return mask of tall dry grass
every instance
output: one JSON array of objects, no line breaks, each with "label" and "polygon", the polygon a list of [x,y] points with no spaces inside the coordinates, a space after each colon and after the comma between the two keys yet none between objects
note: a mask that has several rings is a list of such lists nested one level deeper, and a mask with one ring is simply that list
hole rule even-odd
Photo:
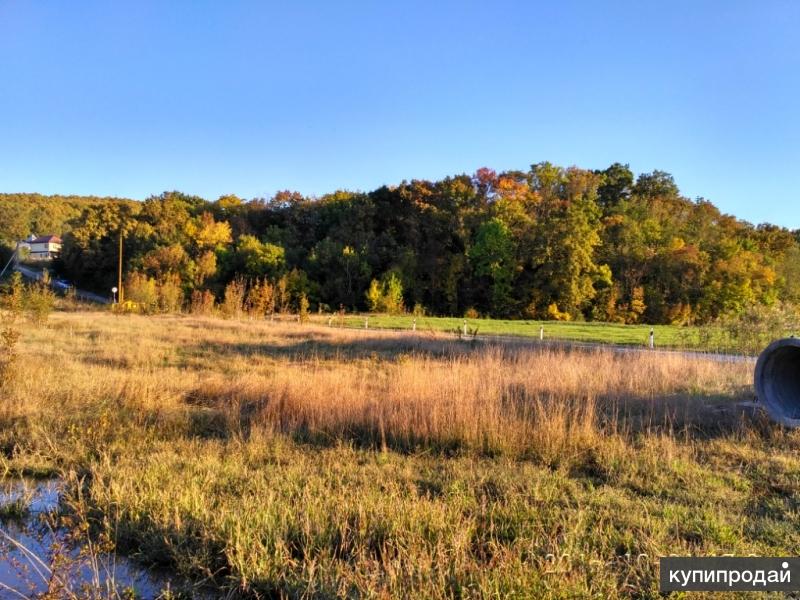
[{"label": "tall dry grass", "polygon": [[[478,597],[636,598],[657,596],[657,556],[668,554],[788,555],[798,545],[796,522],[800,437],[777,427],[745,426],[732,407],[750,396],[751,364],[720,363],[673,354],[637,354],[545,348],[534,344],[484,345],[435,335],[345,330],[287,323],[172,316],[147,317],[75,312],[53,314],[47,327],[24,326],[19,347],[20,368],[0,399],[0,465],[7,475],[52,470],[69,474],[70,497],[81,497],[97,531],[109,533],[120,550],[216,586],[220,597],[334,597],[429,598]],[[643,553],[653,560],[629,561]]]},{"label": "tall dry grass", "polygon": [[476,450],[487,454],[504,453],[534,457],[553,465],[592,446],[599,436],[657,430],[721,427],[720,407],[746,396],[751,372],[748,364],[725,364],[673,354],[618,354],[610,350],[575,350],[544,348],[533,345],[500,346],[458,341],[430,334],[416,335],[353,331],[259,321],[224,321],[191,317],[149,317],[58,313],[47,328],[29,329],[23,337],[20,356],[25,369],[0,407],[0,415],[51,414],[53,406],[78,407],[91,404],[128,409],[127,417],[137,424],[164,421],[188,411],[204,422],[208,435],[248,435],[254,427],[290,434],[302,440],[319,443],[343,439],[367,446],[445,451]]}]

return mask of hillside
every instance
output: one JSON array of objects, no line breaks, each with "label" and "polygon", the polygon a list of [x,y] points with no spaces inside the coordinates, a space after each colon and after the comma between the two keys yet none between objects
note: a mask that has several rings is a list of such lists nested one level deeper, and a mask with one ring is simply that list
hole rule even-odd
[{"label": "hillside", "polygon": [[62,260],[56,267],[83,287],[106,290],[115,282],[118,238],[123,232],[127,297],[157,310],[174,310],[207,293],[223,300],[227,285],[240,278],[247,303],[261,303],[263,310],[296,310],[305,301],[313,311],[366,310],[395,313],[407,310],[434,315],[672,324],[703,323],[728,315],[738,315],[753,307],[797,303],[800,298],[800,251],[798,232],[767,224],[756,226],[723,213],[709,201],[684,198],[670,174],[660,171],[635,176],[628,167],[617,163],[600,172],[539,162],[526,171],[495,172],[489,169],[436,181],[414,180],[368,192],[339,191],[317,198],[284,191],[267,200],[224,196],[214,201],[169,191],[140,203],[116,199],[8,195],[0,197],[1,236],[18,237],[30,232],[57,231],[65,234]]},{"label": "hillside", "polygon": [[45,195],[34,193],[0,193],[0,242],[12,242],[26,237],[31,234],[63,234],[71,229],[70,222],[81,215],[85,209],[111,202],[129,203],[133,200],[112,197]]}]

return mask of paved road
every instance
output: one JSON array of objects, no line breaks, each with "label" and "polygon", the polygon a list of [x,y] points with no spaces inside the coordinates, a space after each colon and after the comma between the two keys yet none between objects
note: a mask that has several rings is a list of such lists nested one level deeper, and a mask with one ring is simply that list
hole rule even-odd
[{"label": "paved road", "polygon": [[[76,289],[76,296],[79,300],[101,304],[109,304],[111,303],[110,299],[94,293],[83,290]],[[34,280],[40,280],[43,272],[18,264],[14,266],[15,270],[20,272],[26,278]]]}]

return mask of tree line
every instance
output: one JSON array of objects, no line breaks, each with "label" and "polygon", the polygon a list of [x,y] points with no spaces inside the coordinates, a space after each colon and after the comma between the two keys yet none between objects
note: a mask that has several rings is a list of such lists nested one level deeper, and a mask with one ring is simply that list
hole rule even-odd
[{"label": "tree line", "polygon": [[[170,191],[140,202],[93,199],[64,223],[64,245],[56,269],[80,286],[104,292],[116,283],[117,247],[121,236],[128,294],[145,295],[160,310],[225,300],[226,290],[234,281],[245,303],[259,303],[259,310],[298,310],[303,302],[313,310],[423,311],[434,315],[478,314],[493,317],[607,321],[625,323],[704,323],[754,307],[800,303],[800,232],[768,224],[755,226],[720,212],[709,200],[683,198],[672,176],[660,170],[635,176],[627,165],[616,163],[604,170],[564,168],[545,162],[524,171],[497,172],[488,169],[435,181],[414,180],[368,192],[338,191],[315,199],[284,190],[267,199],[244,200],[229,194],[214,201]],[[25,229],[17,217],[15,236]]]}]

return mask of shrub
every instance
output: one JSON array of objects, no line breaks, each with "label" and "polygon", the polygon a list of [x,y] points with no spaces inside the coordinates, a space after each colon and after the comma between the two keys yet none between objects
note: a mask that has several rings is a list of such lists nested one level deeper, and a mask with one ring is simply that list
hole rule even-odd
[{"label": "shrub", "polygon": [[125,285],[125,295],[126,299],[137,304],[142,312],[151,313],[155,311],[158,305],[159,297],[156,281],[142,273],[134,271],[127,275]]},{"label": "shrub", "polygon": [[213,313],[215,302],[215,298],[212,292],[205,290],[193,290],[191,297],[191,305],[190,309],[193,314],[209,316]]},{"label": "shrub", "polygon": [[403,294],[403,287],[400,279],[395,272],[390,272],[385,274],[380,282],[374,279],[371,281],[370,286],[366,293],[367,306],[371,312],[385,312],[391,314],[399,314],[404,311]]},{"label": "shrub", "polygon": [[229,318],[240,318],[244,307],[244,303],[246,287],[243,279],[237,278],[228,283],[225,289],[223,302],[221,306],[221,310],[224,317]]},{"label": "shrub", "polygon": [[752,306],[740,315],[725,318],[720,321],[721,328],[729,346],[743,352],[754,354],[759,353],[774,340],[792,335],[800,335],[800,309],[791,305],[777,304],[771,307],[756,305]]},{"label": "shrub", "polygon": [[5,293],[3,297],[2,308],[17,316],[22,314],[24,303],[24,285],[22,281],[22,275],[18,272],[14,272],[11,277],[9,282],[5,288]]},{"label": "shrub", "polygon": [[571,321],[571,316],[569,313],[560,311],[556,303],[551,303],[547,308],[547,318],[551,320],[564,321]]},{"label": "shrub", "polygon": [[289,302],[288,279],[284,274],[277,282],[274,288],[274,296],[275,294],[274,302],[275,310],[280,313],[283,313],[287,311],[289,307]]},{"label": "shrub", "polygon": [[7,294],[3,297],[2,310],[0,310],[0,389],[7,387],[14,378],[17,355],[16,348],[20,335],[16,325],[22,314],[23,304],[23,289],[20,273],[15,272],[7,289]]},{"label": "shrub", "polygon": [[168,313],[175,313],[180,312],[183,306],[184,296],[180,279],[176,274],[168,274],[162,282],[158,286],[158,305],[161,312]]},{"label": "shrub", "polygon": [[15,320],[7,315],[11,313],[5,313],[0,319],[2,322],[2,328],[0,328],[0,389],[7,387],[14,378],[15,368],[17,357],[16,346],[20,336],[19,332],[15,327]]},{"label": "shrub", "polygon": [[65,310],[76,311],[80,309],[80,303],[77,294],[77,290],[74,286],[70,286],[66,291],[64,295],[64,299],[61,305]]},{"label": "shrub", "polygon": [[30,285],[28,289],[27,297],[25,303],[33,321],[38,325],[45,324],[54,307],[55,301],[55,295],[50,287],[50,280],[48,272],[44,270],[42,279]]},{"label": "shrub", "polygon": [[305,293],[301,293],[298,306],[298,311],[299,319],[301,323],[306,323],[309,319],[309,302],[307,297]]},{"label": "shrub", "polygon": [[275,310],[275,288],[266,278],[255,280],[251,285],[247,293],[246,306],[247,311],[253,316],[258,318],[262,318],[267,314],[272,314]]},{"label": "shrub", "polygon": [[383,287],[383,310],[390,314],[399,314],[404,311],[403,294],[403,287],[400,278],[394,273],[389,273],[388,276],[384,276]]},{"label": "shrub", "polygon": [[382,293],[380,283],[375,279],[373,279],[366,293],[367,306],[370,312],[377,312],[380,310],[382,299]]}]

